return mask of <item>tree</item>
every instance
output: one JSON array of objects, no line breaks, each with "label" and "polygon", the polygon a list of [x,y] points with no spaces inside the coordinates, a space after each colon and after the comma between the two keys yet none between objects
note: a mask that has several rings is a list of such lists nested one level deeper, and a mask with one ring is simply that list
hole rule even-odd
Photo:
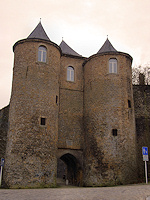
[{"label": "tree", "polygon": [[150,85],[150,64],[145,65],[136,67],[134,67],[132,69],[132,83],[135,85],[143,84],[148,85]]}]

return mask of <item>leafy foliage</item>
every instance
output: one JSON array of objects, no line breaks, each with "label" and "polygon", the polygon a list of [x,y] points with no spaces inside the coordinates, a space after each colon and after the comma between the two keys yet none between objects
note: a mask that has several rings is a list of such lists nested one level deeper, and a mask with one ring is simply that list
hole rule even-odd
[{"label": "leafy foliage", "polygon": [[147,65],[135,67],[132,68],[132,81],[133,85],[137,85],[141,84],[141,85],[145,84],[146,85],[150,85],[150,64],[147,64]]}]

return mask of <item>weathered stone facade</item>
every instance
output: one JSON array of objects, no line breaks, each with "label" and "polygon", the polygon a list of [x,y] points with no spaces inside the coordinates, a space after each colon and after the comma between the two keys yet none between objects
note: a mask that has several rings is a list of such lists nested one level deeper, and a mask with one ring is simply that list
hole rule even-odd
[{"label": "weathered stone facade", "polygon": [[[15,56],[12,93],[10,102],[9,119],[9,126],[6,159],[6,182],[8,185],[17,187],[21,184],[24,188],[26,186],[33,187],[31,186],[37,187],[41,184],[50,185],[56,185],[57,159],[56,155],[57,151],[58,137],[58,106],[56,103],[56,96],[59,96],[59,83],[60,61],[60,52],[59,47],[50,42],[44,42],[44,45],[48,50],[46,63],[37,62],[37,50],[39,45],[43,45],[43,41],[35,39],[33,40],[26,39],[18,42],[14,47],[14,52]],[[41,126],[40,121],[41,118],[46,119],[46,125]]]},{"label": "weathered stone facade", "polygon": [[[57,185],[57,177],[67,179],[69,184],[91,186],[96,186],[122,184],[133,183],[137,181],[137,155],[133,93],[131,70],[132,58],[128,54],[116,51],[108,40],[98,53],[88,58],[84,58],[75,52],[63,42],[60,46],[50,41],[40,23],[27,39],[18,41],[14,46],[14,62],[12,92],[9,109],[9,127],[7,135],[7,139],[6,154],[4,150],[1,156],[5,157],[4,177],[4,181],[7,186],[12,188],[19,187],[51,187]],[[114,58],[117,62],[117,71],[113,72],[109,72],[109,60]],[[46,60],[42,61],[38,61],[39,57],[39,47],[44,47],[46,50]],[[70,65],[73,69],[73,80],[68,80],[68,68]],[[2,133],[6,138],[7,126],[7,119]],[[3,118],[5,109],[0,112],[2,124],[4,117]],[[71,79],[72,77],[72,72],[69,71]]]},{"label": "weathered stone facade", "polygon": [[5,157],[6,145],[7,138],[8,126],[8,120],[9,110],[9,106],[6,107],[1,110],[0,111],[0,158],[4,158]]},{"label": "weathered stone facade", "polygon": [[[147,146],[149,150],[150,148],[150,86],[148,85],[134,85],[133,88],[134,101],[135,111],[136,130],[137,144],[137,148],[138,172],[138,180],[139,182],[144,181],[145,171],[144,173],[145,165],[144,167],[145,163],[143,162],[142,151],[142,147],[145,146]],[[150,173],[149,168],[150,166],[148,161],[148,177],[150,177]]]},{"label": "weathered stone facade", "polygon": [[[136,176],[136,161],[135,136],[134,113],[131,74],[131,66],[132,58],[126,54],[118,52],[114,53],[102,53],[91,57],[84,66],[84,77],[85,82],[84,95],[84,108],[85,144],[85,177],[87,185],[91,185],[99,183],[101,185],[117,184],[132,182]],[[118,73],[109,73],[109,59],[113,57],[118,60]],[[114,129],[118,131],[117,136],[113,136],[112,131]],[[131,103],[131,107],[128,106],[128,99]]]}]

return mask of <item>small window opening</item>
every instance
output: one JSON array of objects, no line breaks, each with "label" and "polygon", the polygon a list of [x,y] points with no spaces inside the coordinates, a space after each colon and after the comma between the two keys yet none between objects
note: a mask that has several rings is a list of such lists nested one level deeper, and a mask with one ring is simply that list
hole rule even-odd
[{"label": "small window opening", "polygon": [[131,108],[131,102],[132,101],[128,100],[128,108]]},{"label": "small window opening", "polygon": [[46,118],[41,118],[41,125],[46,125]]},{"label": "small window opening", "polygon": [[58,96],[56,94],[56,105],[58,102]]},{"label": "small window opening", "polygon": [[117,59],[115,59],[111,58],[109,61],[109,73],[117,73]]},{"label": "small window opening", "polygon": [[117,129],[112,129],[112,132],[113,136],[117,136]]},{"label": "small window opening", "polygon": [[46,47],[42,46],[41,45],[38,49],[38,61],[41,62],[46,62],[46,55],[47,57],[46,53],[47,55],[47,51]]},{"label": "small window opening", "polygon": [[67,81],[71,81],[74,82],[74,68],[72,66],[68,66],[70,67],[67,67]]}]

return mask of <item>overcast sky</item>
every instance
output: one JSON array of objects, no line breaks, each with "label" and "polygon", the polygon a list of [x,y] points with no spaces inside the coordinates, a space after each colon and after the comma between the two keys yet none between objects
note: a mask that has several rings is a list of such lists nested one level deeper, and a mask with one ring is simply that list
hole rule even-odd
[{"label": "overcast sky", "polygon": [[114,47],[119,51],[129,53],[133,58],[133,66],[150,64],[150,0],[0,0],[0,45],[1,43],[0,53],[1,57],[0,62],[0,109],[9,104],[12,82],[13,60],[13,54],[12,47],[18,40],[26,38],[38,24],[41,18],[42,24],[47,34],[52,41],[59,45],[63,37],[65,42],[81,55],[88,57],[97,52],[106,40],[107,36]]}]

